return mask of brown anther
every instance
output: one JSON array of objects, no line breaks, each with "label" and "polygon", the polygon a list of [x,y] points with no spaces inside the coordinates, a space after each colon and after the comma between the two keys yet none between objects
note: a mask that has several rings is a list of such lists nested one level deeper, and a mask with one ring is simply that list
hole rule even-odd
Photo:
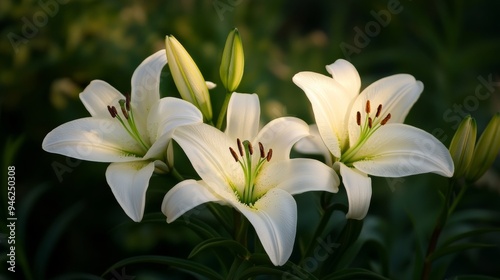
[{"label": "brown anther", "polygon": [[358,110],[356,117],[357,124],[360,126],[361,124],[361,114]]},{"label": "brown anther", "polygon": [[236,152],[230,147],[229,148],[230,152],[233,157],[234,158],[237,163],[238,161],[238,156]]},{"label": "brown anther", "polygon": [[252,144],[248,141],[248,148],[250,155],[253,155],[253,148]]},{"label": "brown anther", "polygon": [[114,108],[108,105],[107,108],[111,116],[114,118],[116,117],[116,115],[113,109]]},{"label": "brown anther", "polygon": [[390,119],[391,118],[391,114],[390,113],[381,121],[381,125],[385,125]]},{"label": "brown anther", "polygon": [[379,106],[377,108],[376,116],[374,117],[379,117],[382,109],[382,104],[379,104]]},{"label": "brown anther", "polygon": [[370,100],[367,100],[365,110],[365,111],[368,115],[370,112],[370,108],[371,110],[370,105]]},{"label": "brown anther", "polygon": [[267,162],[269,162],[271,160],[272,156],[272,149],[269,149],[268,153],[266,157]]},{"label": "brown anther", "polygon": [[237,144],[239,152],[241,157],[243,157],[243,147],[240,139],[238,137],[237,139]]},{"label": "brown anther", "polygon": [[373,122],[371,117],[369,117],[368,120],[368,124],[369,128],[373,128],[372,127]]},{"label": "brown anther", "polygon": [[257,143],[259,144],[260,156],[262,158],[264,158],[266,156],[265,153],[263,144],[261,142]]},{"label": "brown anther", "polygon": [[114,116],[116,117],[118,114],[116,107],[112,106],[111,107],[111,108],[113,111]]},{"label": "brown anther", "polygon": [[126,106],[126,110],[129,111],[130,111],[130,108],[131,96],[132,95],[128,94],[126,96],[126,104],[125,102]]}]

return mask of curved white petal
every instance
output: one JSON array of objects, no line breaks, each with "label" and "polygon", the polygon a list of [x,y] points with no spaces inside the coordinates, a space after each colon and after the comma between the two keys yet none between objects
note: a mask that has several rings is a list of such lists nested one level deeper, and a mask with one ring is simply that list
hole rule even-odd
[{"label": "curved white petal", "polygon": [[117,163],[110,164],[106,171],[106,179],[115,197],[122,208],[129,217],[136,222],[141,221],[144,213],[145,199],[147,188],[155,167],[155,163],[148,161],[141,161],[137,162]]},{"label": "curved white petal", "polygon": [[303,121],[294,117],[282,117],[273,120],[263,127],[253,142],[254,146],[260,142],[262,143],[266,152],[270,149],[272,149],[272,160],[277,161],[289,159],[291,149],[296,142],[309,135],[309,126]]},{"label": "curved white petal", "polygon": [[316,73],[310,72],[300,72],[293,77],[293,82],[304,91],[311,103],[317,125],[321,136],[326,146],[335,157],[340,157],[342,147],[347,140],[347,133],[345,121],[347,111],[352,101],[349,97],[349,93],[347,93],[346,89],[333,79],[329,77]]},{"label": "curved white petal", "polygon": [[272,189],[257,201],[252,208],[239,202],[233,203],[233,206],[239,210],[249,221],[254,227],[262,245],[274,265],[280,266],[286,263],[292,253],[296,232],[297,214],[296,203],[292,196],[286,191],[279,189]]},{"label": "curved white petal", "polygon": [[279,188],[284,190],[293,195],[309,191],[325,191],[335,193],[338,191],[338,186],[340,182],[338,176],[332,168],[316,160],[311,159],[295,158],[297,159],[286,160],[277,162],[273,162],[273,160],[263,167],[256,180],[255,188],[256,196],[260,196],[273,188]]},{"label": "curved white petal", "polygon": [[[94,80],[78,95],[81,101],[87,110],[93,117],[104,118],[112,118],[109,111],[108,112],[107,106],[118,106],[118,100],[126,98],[113,87],[106,82],[99,80]],[[116,108],[119,110],[119,107]]]},{"label": "curved white petal", "polygon": [[367,175],[353,168],[349,168],[344,164],[340,162],[336,163],[340,168],[340,174],[347,193],[349,208],[348,212],[346,215],[347,218],[360,220],[364,218],[368,211],[370,203],[372,193],[371,180]]},{"label": "curved white petal", "polygon": [[124,162],[137,160],[141,160],[145,152],[131,137],[124,129],[118,121],[111,119],[102,119],[91,117],[71,121],[61,125],[49,132],[43,140],[42,147],[45,151],[60,154],[79,159],[100,162]]},{"label": "curved white petal", "polygon": [[207,202],[216,202],[220,204],[225,204],[217,195],[213,193],[203,181],[186,180],[179,183],[169,191],[168,191],[163,200],[161,207],[161,211],[166,215],[168,223],[171,223],[186,212],[196,207],[197,206]]},{"label": "curved white petal", "polygon": [[226,192],[233,193],[230,187],[231,184],[236,187],[244,187],[244,177],[242,169],[232,156],[228,148],[231,147],[238,152],[236,141],[232,142],[226,134],[211,126],[202,123],[191,125],[178,127],[173,134],[173,139],[180,145],[198,174],[214,192],[225,198]]},{"label": "curved white petal", "polygon": [[356,154],[356,158],[361,159],[352,164],[358,169],[368,174],[387,177],[400,177],[404,176],[430,172],[449,177],[453,176],[454,168],[452,159],[448,150],[440,141],[430,134],[420,129],[404,124],[388,124],[381,127],[373,134]]},{"label": "curved white petal", "polygon": [[361,80],[358,72],[354,66],[349,62],[343,59],[338,59],[333,63],[326,66],[327,71],[332,75],[333,79],[339,83],[345,88],[347,93],[349,94],[349,98],[353,100],[359,94],[361,86]]},{"label": "curved white petal", "polygon": [[325,162],[328,166],[332,166],[332,158],[330,152],[323,142],[320,135],[318,130],[317,125],[313,124],[314,125],[309,125],[309,131],[310,135],[301,139],[295,144],[294,149],[301,153],[306,154],[318,154],[323,155]]},{"label": "curved white petal", "polygon": [[157,158],[165,153],[166,147],[172,136],[173,131],[180,126],[199,123],[203,123],[203,117],[199,109],[192,104],[181,99],[171,97],[162,98],[162,99],[152,107],[148,117],[148,129],[149,139],[153,144],[145,156],[145,158]]},{"label": "curved white petal", "polygon": [[252,140],[257,135],[260,121],[260,108],[259,99],[256,94],[243,94],[234,92],[231,97],[228,105],[227,116],[227,124],[225,133],[235,142],[238,137],[241,141],[248,140]]},{"label": "curved white petal", "polygon": [[166,65],[167,61],[165,50],[163,49],[147,57],[136,69],[133,74],[131,81],[131,105],[138,130],[142,136],[147,136],[146,124],[150,110],[157,103],[160,98],[160,94],[159,90],[160,84],[160,77],[163,67]]},{"label": "curved white petal", "polygon": [[[406,74],[397,74],[379,80],[373,83],[364,90],[355,101],[352,107],[348,122],[350,142],[351,145],[359,139],[360,128],[356,122],[356,112],[359,111],[362,117],[361,120],[364,121],[366,115],[365,110],[367,100],[370,100],[371,116],[373,120],[373,125],[377,124],[385,118],[390,112],[391,116],[388,123],[403,123],[406,116],[411,108],[417,100],[423,90],[423,85],[420,81],[416,81],[413,76]],[[375,118],[376,111],[380,103],[383,106],[379,117]]]}]

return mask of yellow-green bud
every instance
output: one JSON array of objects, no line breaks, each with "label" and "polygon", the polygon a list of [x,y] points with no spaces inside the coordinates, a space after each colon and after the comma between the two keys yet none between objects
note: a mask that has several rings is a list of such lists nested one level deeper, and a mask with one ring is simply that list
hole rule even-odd
[{"label": "yellow-green bud", "polygon": [[185,49],[174,36],[166,36],[166,55],[171,73],[176,86],[182,98],[187,101],[190,102],[200,109],[204,117],[205,121],[210,122],[212,119],[212,109],[208,89],[205,81],[199,69],[191,57]]},{"label": "yellow-green bud", "polygon": [[492,165],[500,150],[500,113],[496,113],[490,121],[486,128],[479,139],[477,143],[474,151],[474,155],[470,166],[466,176],[467,181],[473,182],[479,179],[490,167]]},{"label": "yellow-green bud", "polygon": [[473,155],[475,145],[477,129],[476,123],[474,119],[467,115],[462,121],[459,126],[450,144],[449,150],[455,166],[455,171],[453,177],[458,178],[463,177],[468,169],[470,165]]},{"label": "yellow-green bud", "polygon": [[242,42],[238,30],[234,29],[228,35],[222,57],[220,68],[220,77],[224,86],[228,92],[234,92],[239,85],[243,75],[244,69],[244,55]]}]

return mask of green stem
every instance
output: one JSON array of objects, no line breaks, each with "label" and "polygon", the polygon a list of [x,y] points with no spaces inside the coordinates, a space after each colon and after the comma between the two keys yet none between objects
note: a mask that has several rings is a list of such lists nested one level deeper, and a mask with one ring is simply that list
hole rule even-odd
[{"label": "green stem", "polygon": [[175,167],[172,167],[171,171],[170,171],[173,176],[180,182],[185,180],[183,176],[179,173]]},{"label": "green stem", "polygon": [[314,250],[314,244],[316,244],[316,239],[320,236],[321,236],[330,219],[331,216],[334,211],[334,207],[330,206],[331,207],[325,207],[324,211],[323,209],[323,214],[317,227],[313,235],[305,253],[304,258],[312,255],[312,251]]},{"label": "green stem", "polygon": [[[465,192],[465,187],[462,188],[461,192],[453,202],[453,192],[456,179],[450,179],[443,207],[440,214],[437,219],[436,224],[431,235],[424,262],[421,280],[428,280],[430,276],[432,268],[432,262],[431,257],[435,250],[440,236],[443,229],[449,216],[453,211]],[[452,204],[449,208],[450,202]]]},{"label": "green stem", "polygon": [[222,127],[223,123],[227,110],[229,101],[232,94],[233,93],[227,92],[229,93],[226,93],[225,99],[220,111],[219,114],[216,127],[217,128],[220,130]]}]

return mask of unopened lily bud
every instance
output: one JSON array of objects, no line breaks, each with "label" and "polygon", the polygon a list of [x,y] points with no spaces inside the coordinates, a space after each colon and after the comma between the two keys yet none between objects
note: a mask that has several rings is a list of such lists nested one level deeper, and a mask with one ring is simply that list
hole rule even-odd
[{"label": "unopened lily bud", "polygon": [[479,139],[477,143],[474,151],[474,155],[470,166],[468,171],[466,175],[466,180],[473,182],[479,179],[490,167],[492,165],[500,150],[500,113],[496,113],[490,121],[486,128]]},{"label": "unopened lily bud", "polygon": [[199,69],[191,57],[182,45],[172,36],[166,36],[166,55],[171,73],[176,86],[182,98],[198,107],[203,114],[205,121],[210,122],[212,119],[212,109],[207,85]]},{"label": "unopened lily bud", "polygon": [[469,116],[466,116],[462,121],[459,126],[450,144],[449,150],[455,166],[455,171],[453,177],[458,178],[463,177],[468,169],[470,165],[473,155],[476,139],[477,128],[475,120]]},{"label": "unopened lily bud", "polygon": [[242,42],[238,30],[234,29],[228,35],[222,57],[220,68],[220,77],[224,86],[228,92],[234,92],[239,85],[243,75],[244,69],[244,55]]}]

